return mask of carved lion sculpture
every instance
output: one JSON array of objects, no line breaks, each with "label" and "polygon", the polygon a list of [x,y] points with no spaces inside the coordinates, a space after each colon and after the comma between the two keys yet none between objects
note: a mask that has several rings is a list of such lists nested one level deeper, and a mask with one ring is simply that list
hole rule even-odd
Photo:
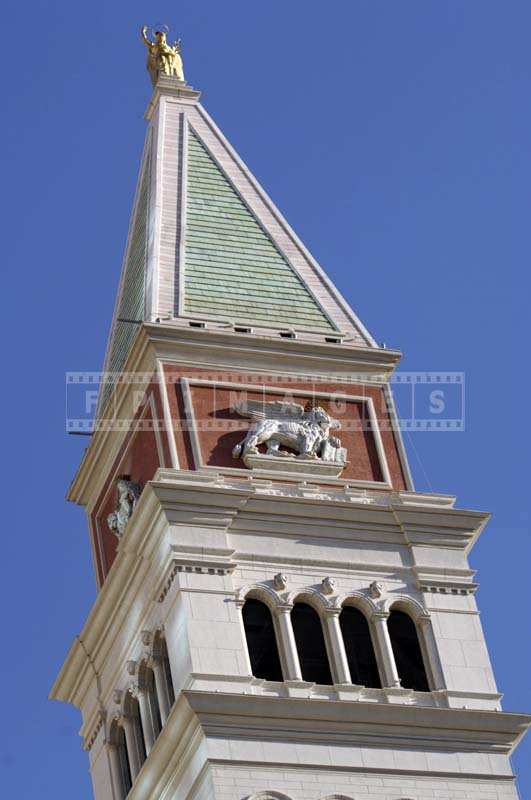
[{"label": "carved lion sculpture", "polygon": [[300,458],[322,458],[325,447],[330,446],[335,450],[341,449],[339,439],[329,436],[330,429],[340,428],[340,423],[335,420],[320,406],[305,410],[303,406],[296,403],[278,401],[266,403],[258,401],[246,401],[233,407],[240,415],[248,417],[255,421],[249,430],[244,440],[233,448],[232,456],[236,458],[258,453],[258,445],[267,444],[267,455],[290,456],[289,452],[279,449],[283,446],[295,451]]}]

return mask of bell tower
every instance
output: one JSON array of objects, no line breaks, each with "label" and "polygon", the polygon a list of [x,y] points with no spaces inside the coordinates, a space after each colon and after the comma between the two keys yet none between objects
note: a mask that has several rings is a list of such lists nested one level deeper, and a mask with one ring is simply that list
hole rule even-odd
[{"label": "bell tower", "polygon": [[454,496],[415,492],[389,385],[401,353],[379,347],[203,108],[199,93],[185,82],[179,44],[142,30],[154,90],[146,111],[147,131],[114,316],[112,320],[93,436],[69,492],[69,499],[86,509],[98,589],[97,599],[52,688],[51,697],[79,707],[96,800],[428,800],[518,800],[510,756],[531,721],[529,716],[502,711],[474,597],[477,587],[467,556],[488,520],[488,513],[458,508]]}]

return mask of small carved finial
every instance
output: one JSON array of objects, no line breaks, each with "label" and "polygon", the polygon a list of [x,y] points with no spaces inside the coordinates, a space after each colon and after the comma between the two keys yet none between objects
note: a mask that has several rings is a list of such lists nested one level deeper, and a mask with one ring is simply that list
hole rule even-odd
[{"label": "small carved finial", "polygon": [[369,596],[374,599],[377,599],[381,597],[383,592],[383,588],[384,588],[382,583],[378,581],[373,581],[369,587]]},{"label": "small carved finial", "polygon": [[154,86],[156,85],[158,78],[162,75],[170,77],[174,77],[181,82],[185,82],[181,52],[181,46],[180,39],[176,41],[171,45],[167,42],[167,30],[162,30],[154,31],[155,42],[148,35],[148,26],[144,25],[141,30],[141,37],[148,50],[147,64],[147,68]]},{"label": "small carved finial", "polygon": [[113,700],[113,701],[116,705],[120,705],[120,704],[122,700],[122,696],[123,694],[121,690],[117,689],[115,689],[112,696]]},{"label": "small carved finial", "polygon": [[323,593],[328,594],[332,594],[335,590],[336,583],[334,579],[330,577],[325,577],[322,581],[321,585],[321,589]]},{"label": "small carved finial", "polygon": [[282,590],[286,589],[288,581],[287,577],[284,573],[279,573],[274,576],[273,581],[274,588],[277,590]]},{"label": "small carved finial", "polygon": [[137,662],[134,660],[130,660],[126,662],[126,669],[129,675],[134,675],[136,672],[137,666]]}]

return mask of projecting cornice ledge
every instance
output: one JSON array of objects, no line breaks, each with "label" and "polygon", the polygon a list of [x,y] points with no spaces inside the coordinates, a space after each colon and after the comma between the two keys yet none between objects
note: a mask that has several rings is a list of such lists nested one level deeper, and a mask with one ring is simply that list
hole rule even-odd
[{"label": "projecting cornice ledge", "polygon": [[453,499],[439,496],[417,495],[413,492],[356,491],[345,485],[312,486],[304,482],[274,482],[243,474],[241,479],[228,478],[213,471],[203,472],[161,469],[150,484],[170,521],[183,520],[183,513],[202,516],[206,507],[214,525],[218,514],[220,524],[228,530],[245,529],[251,520],[254,527],[262,525],[265,534],[276,520],[298,526],[297,535],[314,536],[317,525],[321,537],[354,539],[373,535],[382,540],[411,545],[426,545],[469,550],[477,539],[490,517],[489,513],[452,508]]},{"label": "projecting cornice ledge", "polygon": [[439,546],[447,546],[461,548],[468,553],[479,537],[490,518],[490,513],[461,509],[422,509],[393,505],[394,516],[402,530],[408,544],[412,545],[435,543]]},{"label": "projecting cornice ledge", "polygon": [[291,698],[287,699],[186,690],[183,694],[207,735],[244,737],[264,740],[289,739],[324,744],[336,743],[351,746],[414,747],[429,750],[483,751],[510,754],[531,724],[531,715],[459,709],[426,708],[415,706],[393,705],[381,705],[370,703],[344,703],[337,701],[311,701]]}]

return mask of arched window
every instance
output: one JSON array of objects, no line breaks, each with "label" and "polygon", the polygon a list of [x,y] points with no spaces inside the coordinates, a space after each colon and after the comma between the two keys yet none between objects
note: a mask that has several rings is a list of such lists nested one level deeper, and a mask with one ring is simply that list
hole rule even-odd
[{"label": "arched window", "polygon": [[147,712],[149,716],[149,724],[152,730],[154,739],[157,738],[162,728],[162,719],[160,706],[153,669],[145,664],[142,664],[139,671],[139,684],[147,699]]},{"label": "arched window", "polygon": [[153,649],[153,670],[157,697],[162,725],[164,725],[169,715],[172,706],[175,700],[175,695],[168,652],[166,642],[160,631],[157,631],[154,638]]},{"label": "arched window", "polygon": [[412,618],[406,613],[397,609],[392,609],[389,616],[387,623],[397,670],[402,686],[417,691],[430,691],[430,689],[416,627]]},{"label": "arched window", "polygon": [[132,786],[132,776],[125,735],[123,727],[115,722],[111,727],[110,742],[112,748],[113,784],[117,784],[115,787],[115,791],[119,800],[125,800],[126,797]]},{"label": "arched window", "polygon": [[242,610],[243,622],[251,666],[252,673],[255,677],[273,681],[282,681],[283,679],[273,621],[270,610],[266,604],[256,599],[247,599]]},{"label": "arched window", "polygon": [[138,756],[139,766],[142,766],[146,758],[147,753],[144,732],[142,726],[138,699],[129,694],[127,706],[127,714],[133,729],[134,740]]},{"label": "arched window", "polygon": [[303,680],[326,685],[333,684],[320,617],[311,605],[303,602],[296,602],[291,612],[291,618]]},{"label": "arched window", "polygon": [[132,787],[131,770],[127,750],[125,735],[123,728],[120,725],[117,730],[117,746],[124,793],[124,798]]},{"label": "arched window", "polygon": [[345,605],[340,613],[339,620],[352,682],[351,683],[373,688],[382,688],[368,623],[366,617],[359,609],[349,605]]},{"label": "arched window", "polygon": [[172,677],[170,663],[166,643],[164,639],[161,640],[162,650],[162,664],[166,681],[170,705],[171,708],[175,701],[175,694]]}]

